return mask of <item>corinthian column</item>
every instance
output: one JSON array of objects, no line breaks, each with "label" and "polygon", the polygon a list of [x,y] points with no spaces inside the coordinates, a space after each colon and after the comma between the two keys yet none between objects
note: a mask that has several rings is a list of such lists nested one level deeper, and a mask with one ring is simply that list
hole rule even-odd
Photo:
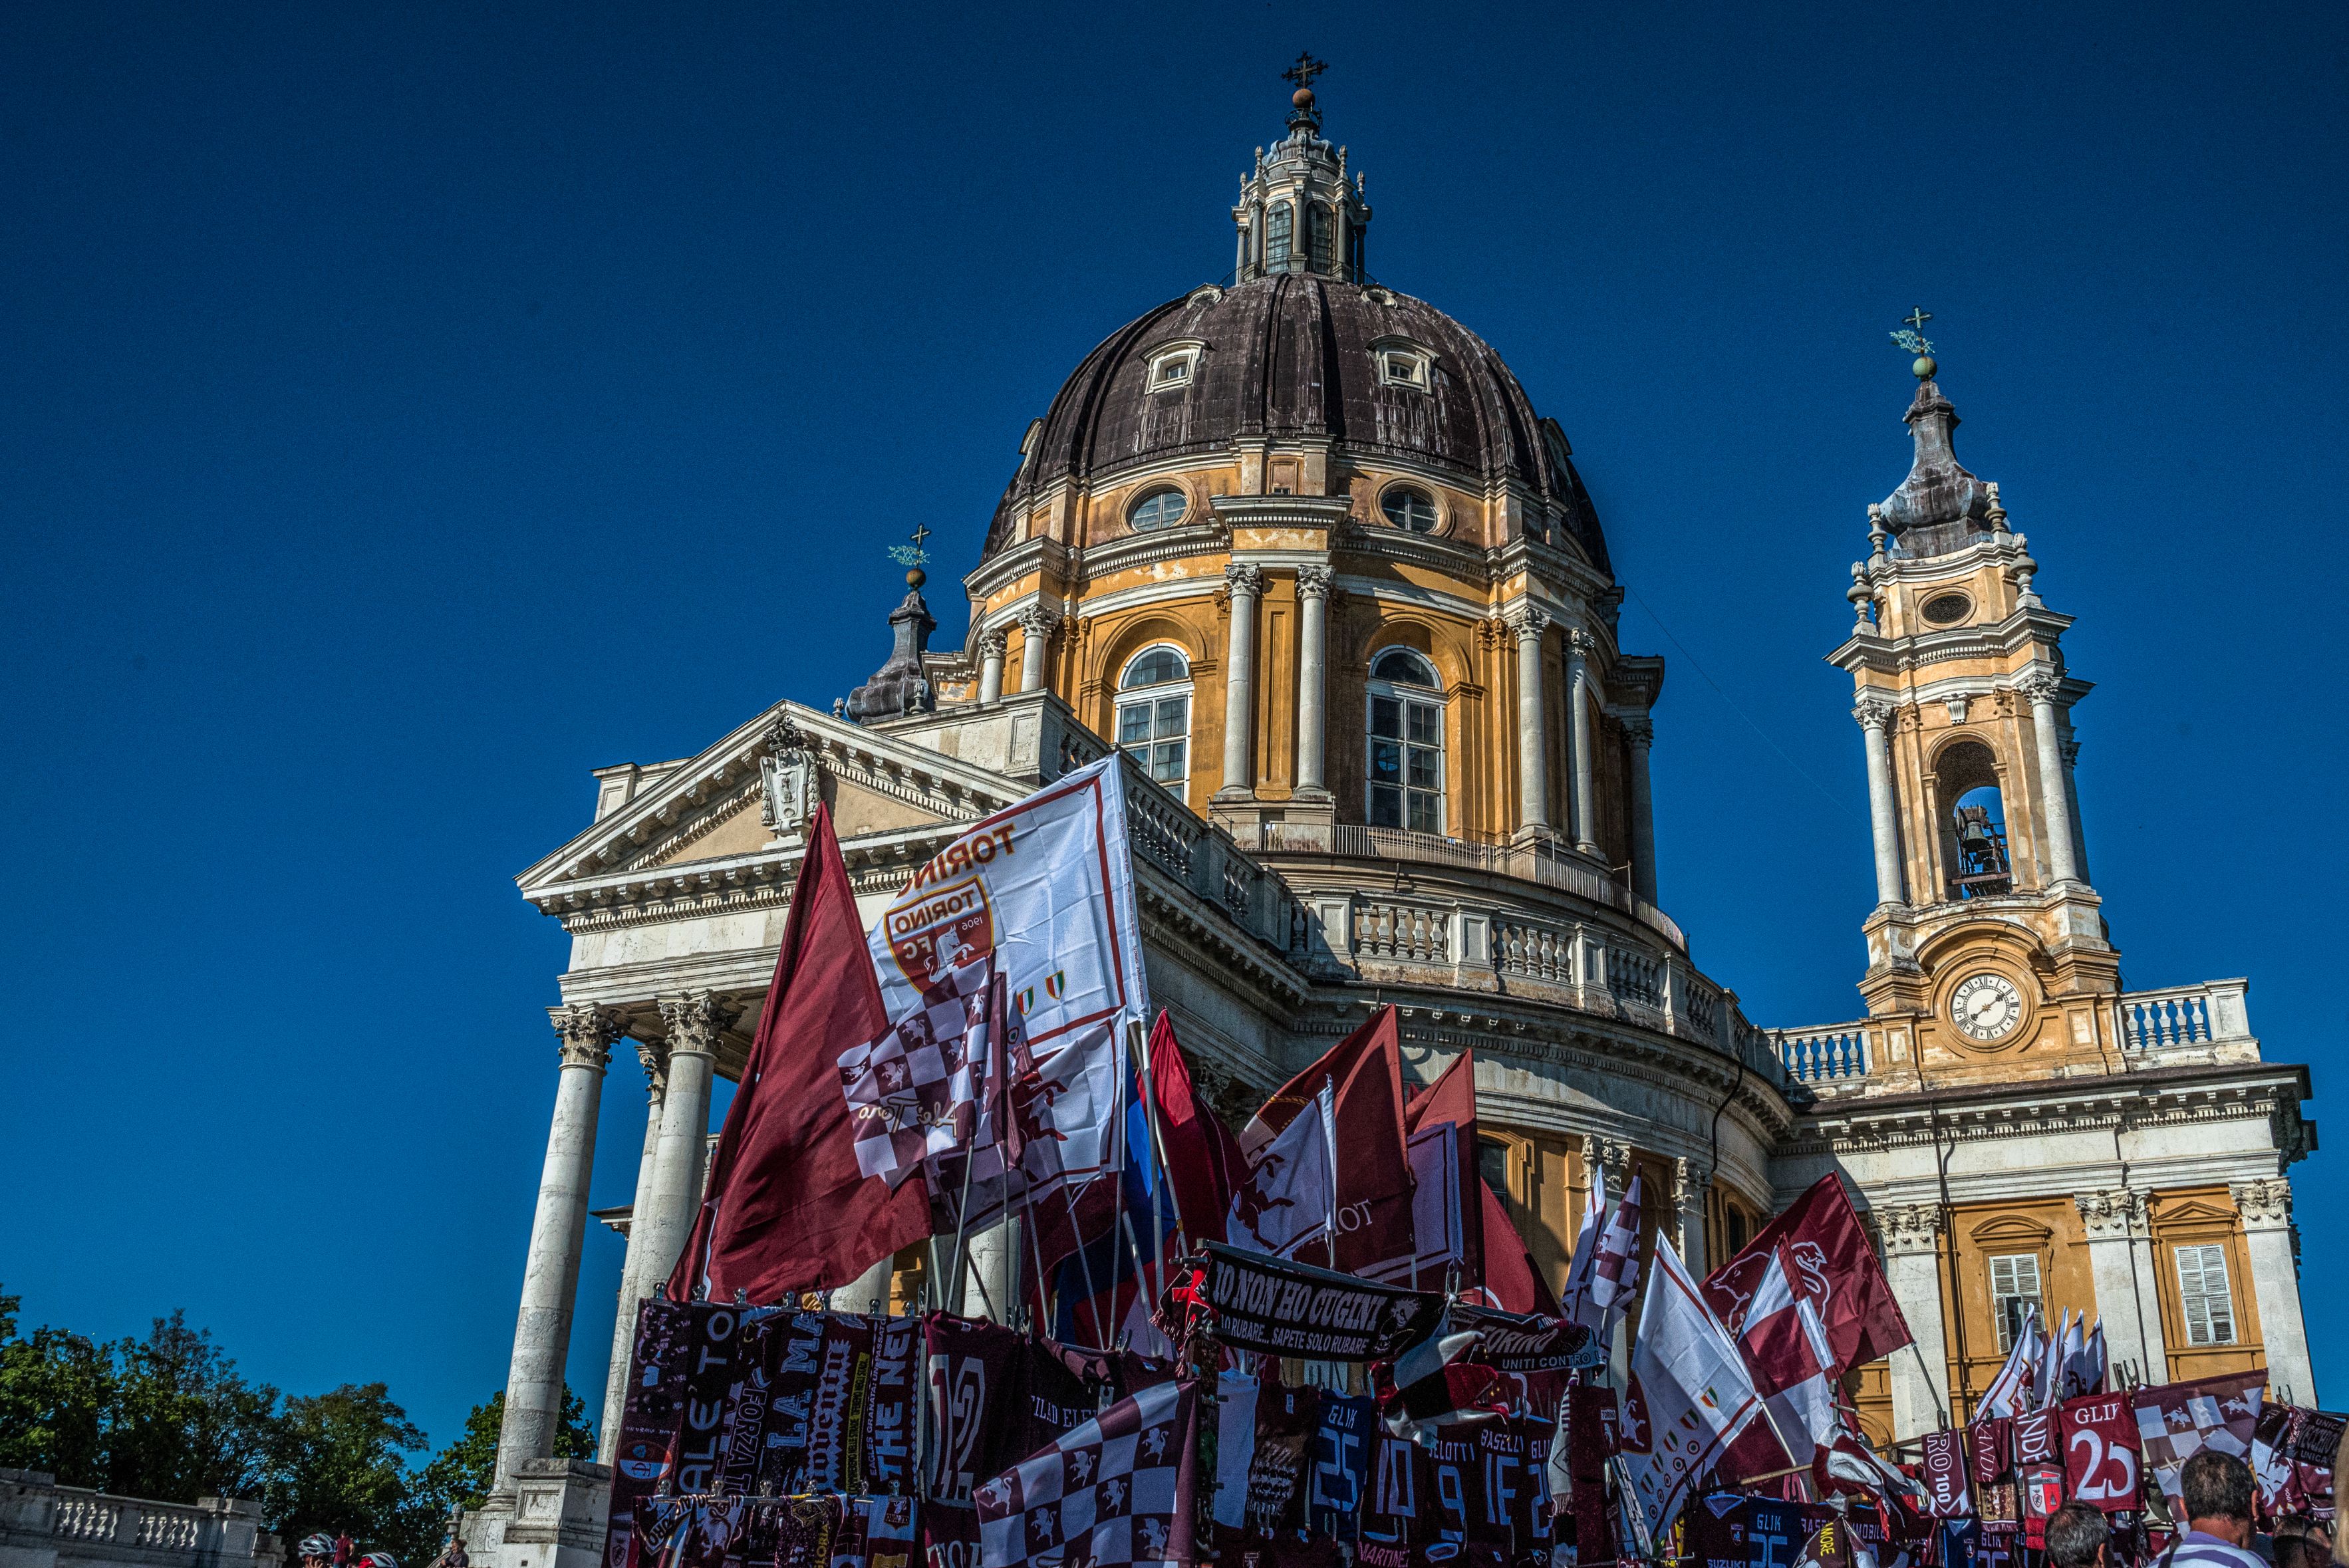
[{"label": "corinthian column", "polygon": [[1001,699],[1007,637],[1000,629],[984,633],[978,642],[981,662],[978,700],[982,706],[993,706]]},{"label": "corinthian column", "polygon": [[2079,880],[2072,834],[2072,816],[2054,701],[2059,684],[2053,676],[2039,676],[2021,683],[2019,688],[2029,701],[2034,731],[2042,806],[2041,816],[2050,882],[2059,883]]},{"label": "corinthian column", "polygon": [[583,1245],[600,1091],[611,1046],[622,1029],[615,1015],[591,1006],[573,1005],[548,1010],[560,1037],[558,1086],[527,1257],[492,1491],[511,1494],[517,1467],[523,1460],[551,1457],[564,1388],[564,1373]]},{"label": "corinthian column", "polygon": [[1630,849],[1632,892],[1651,904],[1658,902],[1650,756],[1653,731],[1651,719],[1641,717],[1626,720],[1624,726],[1630,755]]},{"label": "corinthian column", "polygon": [[1251,565],[1227,565],[1225,575],[1231,593],[1224,723],[1222,785],[1215,798],[1230,800],[1252,799],[1254,792],[1252,753],[1257,609],[1262,583],[1261,570]]},{"label": "corinthian column", "polygon": [[1519,819],[1521,830],[1547,830],[1547,767],[1549,748],[1547,734],[1542,640],[1550,617],[1540,609],[1526,604],[1509,616],[1508,624],[1516,637],[1520,792]]},{"label": "corinthian column", "polygon": [[1020,612],[1017,621],[1023,632],[1022,662],[1020,675],[1020,692],[1027,693],[1043,689],[1046,676],[1046,656],[1050,637],[1060,617],[1040,604],[1031,604]]},{"label": "corinthian column", "polygon": [[1297,588],[1300,603],[1298,715],[1299,749],[1296,794],[1326,794],[1325,779],[1327,677],[1327,609],[1333,574],[1326,565],[1306,565],[1297,571]]},{"label": "corinthian column", "polygon": [[1854,709],[1854,717],[1863,727],[1874,859],[1879,905],[1903,903],[1903,886],[1895,810],[1895,798],[1887,733],[1895,711],[1890,704],[1876,699],[1865,699]]},{"label": "corinthian column", "polygon": [[1578,849],[1588,855],[1599,853],[1596,832],[1594,775],[1588,658],[1596,650],[1596,639],[1578,627],[1568,634],[1568,669],[1574,783],[1574,829]]},{"label": "corinthian column", "polygon": [[641,1283],[645,1219],[652,1204],[654,1177],[663,1116],[667,1061],[667,1048],[662,1043],[638,1041],[636,1049],[647,1078],[647,1113],[638,1172],[633,1196],[602,1422],[599,1430],[597,1462],[608,1465],[616,1453],[638,1305],[648,1293]]},{"label": "corinthian column", "polygon": [[2266,1363],[2276,1396],[2313,1407],[2318,1398],[2313,1377],[2292,1243],[2292,1195],[2290,1182],[2281,1176],[2235,1184],[2233,1191],[2242,1222]]},{"label": "corinthian column", "polygon": [[643,1295],[654,1294],[667,1282],[689,1235],[701,1202],[715,1054],[719,1034],[732,1016],[732,1007],[706,990],[657,999],[667,1034],[668,1065],[661,1126],[646,1214],[632,1222],[632,1233],[641,1225],[642,1270],[636,1277]]},{"label": "corinthian column", "polygon": [[1939,1248],[1942,1215],[1937,1204],[1878,1208],[1875,1212],[1884,1245],[1887,1276],[1899,1307],[1915,1337],[1914,1352],[1895,1352],[1888,1360],[1896,1442],[1942,1429],[1949,1412],[1949,1376]]}]

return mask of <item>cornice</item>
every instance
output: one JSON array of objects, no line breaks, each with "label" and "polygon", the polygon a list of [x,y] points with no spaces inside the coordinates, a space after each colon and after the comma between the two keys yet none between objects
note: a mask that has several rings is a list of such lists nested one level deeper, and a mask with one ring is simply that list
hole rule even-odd
[{"label": "cornice", "polygon": [[1939,663],[2008,657],[2038,643],[2054,648],[2075,618],[2042,609],[2018,609],[2002,622],[1928,632],[1898,638],[1856,633],[1826,655],[1826,662],[1856,674],[1864,670],[1907,671]]},{"label": "cornice", "polygon": [[1072,552],[1064,545],[1048,535],[1037,535],[1023,541],[984,561],[963,579],[967,596],[977,604],[1031,573],[1065,582],[1070,575]]},{"label": "cornice", "polygon": [[1352,502],[1350,495],[1225,495],[1211,496],[1208,503],[1213,515],[1226,527],[1290,527],[1337,530],[1350,516]]}]

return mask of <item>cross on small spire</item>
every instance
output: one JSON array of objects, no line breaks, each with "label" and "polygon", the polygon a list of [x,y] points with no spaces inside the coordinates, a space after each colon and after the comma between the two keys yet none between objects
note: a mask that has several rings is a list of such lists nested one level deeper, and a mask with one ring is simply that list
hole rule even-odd
[{"label": "cross on small spire", "polygon": [[890,547],[888,552],[892,559],[907,567],[917,568],[926,564],[927,558],[925,542],[932,531],[924,521],[917,521],[917,526],[910,535],[912,544]]},{"label": "cross on small spire", "polygon": [[1283,79],[1290,80],[1301,88],[1309,89],[1314,79],[1328,69],[1327,63],[1317,59],[1307,51],[1301,51],[1296,64],[1282,73]]},{"label": "cross on small spire", "polygon": [[1913,307],[1910,315],[1902,319],[1912,330],[1921,334],[1925,324],[1932,318],[1932,314],[1924,312],[1920,307]]},{"label": "cross on small spire", "polygon": [[917,521],[917,526],[910,536],[915,547],[919,550],[924,548],[926,540],[933,531],[927,529],[926,522]]}]

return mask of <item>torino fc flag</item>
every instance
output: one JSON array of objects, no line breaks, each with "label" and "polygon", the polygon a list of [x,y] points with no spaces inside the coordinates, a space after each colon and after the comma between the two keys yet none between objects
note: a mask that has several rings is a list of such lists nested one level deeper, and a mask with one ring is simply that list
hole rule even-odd
[{"label": "torino fc flag", "polygon": [[1660,1537],[1670,1529],[1694,1483],[1764,1408],[1742,1356],[1710,1308],[1667,1238],[1657,1236],[1654,1266],[1631,1357],[1630,1383],[1624,1397],[1620,1443],[1624,1469],[1651,1532]]},{"label": "torino fc flag", "polygon": [[1148,1006],[1127,841],[1119,754],[1113,753],[974,825],[916,871],[909,886],[883,913],[868,937],[887,1014],[894,1022],[917,1013],[955,971],[991,952],[1040,1063],[1090,1032],[1116,1032],[1127,1019],[1147,1018]]}]

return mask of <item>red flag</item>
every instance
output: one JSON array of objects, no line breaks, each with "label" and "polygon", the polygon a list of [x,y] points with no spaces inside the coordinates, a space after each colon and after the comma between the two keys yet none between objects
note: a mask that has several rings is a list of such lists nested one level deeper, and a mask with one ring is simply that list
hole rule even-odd
[{"label": "red flag", "polygon": [[[1495,1303],[1505,1310],[1521,1312],[1536,1310],[1504,1298],[1487,1274],[1483,1247],[1487,1218],[1497,1205],[1482,1181],[1478,1158],[1475,1064],[1473,1050],[1463,1050],[1432,1086],[1414,1093],[1405,1109],[1406,1140],[1426,1128],[1449,1123],[1454,1126],[1463,1243],[1463,1287],[1483,1285],[1495,1290]],[[1515,1277],[1516,1266],[1505,1256],[1501,1265]],[[1442,1282],[1422,1281],[1431,1288]],[[1501,1228],[1510,1231],[1504,1215]],[[1504,1243],[1504,1254],[1514,1251]]]},{"label": "red flag", "polygon": [[1829,1173],[1761,1231],[1747,1246],[1706,1279],[1703,1291],[1710,1305],[1733,1335],[1742,1331],[1748,1308],[1782,1248],[1789,1284],[1811,1301],[1824,1322],[1839,1372],[1881,1357],[1913,1340],[1857,1214],[1836,1175]]},{"label": "red flag", "polygon": [[1234,1191],[1247,1177],[1247,1167],[1237,1139],[1197,1098],[1192,1078],[1167,1014],[1163,1009],[1154,1026],[1149,1044],[1151,1070],[1168,1183],[1173,1189],[1186,1234],[1194,1243],[1222,1237]]},{"label": "red flag", "polygon": [[927,1183],[909,1178],[895,1191],[860,1171],[854,1149],[854,1133],[837,1065],[842,1053],[876,1038],[888,1026],[864,930],[827,808],[819,805],[810,828],[775,969],[740,1085],[723,1124],[707,1196],[666,1291],[672,1300],[690,1299],[703,1276],[709,1299],[773,1303],[796,1291],[845,1284],[875,1262],[931,1233]]},{"label": "red flag", "polygon": [[1362,1273],[1401,1261],[1407,1269],[1416,1248],[1413,1212],[1413,1183],[1404,1140],[1399,1036],[1393,1008],[1386,1006],[1324,1060],[1351,1059],[1350,1071],[1335,1076],[1335,1199],[1337,1209],[1336,1267],[1344,1272]]},{"label": "red flag", "polygon": [[1484,1286],[1503,1311],[1557,1316],[1559,1308],[1556,1295],[1539,1272],[1510,1219],[1502,1201],[1479,1176],[1475,1176],[1473,1191],[1482,1198],[1480,1228],[1487,1239],[1484,1259]]},{"label": "red flag", "polygon": [[[1377,1050],[1383,1040],[1392,1046],[1397,1039],[1392,1006],[1381,1007],[1365,1024],[1275,1092],[1243,1129],[1238,1139],[1242,1152],[1252,1161],[1259,1150],[1288,1126],[1302,1110],[1310,1106],[1326,1081],[1343,1085],[1364,1057]],[[1402,1095],[1399,1048],[1388,1052],[1393,1062],[1393,1088],[1399,1127]]]}]

